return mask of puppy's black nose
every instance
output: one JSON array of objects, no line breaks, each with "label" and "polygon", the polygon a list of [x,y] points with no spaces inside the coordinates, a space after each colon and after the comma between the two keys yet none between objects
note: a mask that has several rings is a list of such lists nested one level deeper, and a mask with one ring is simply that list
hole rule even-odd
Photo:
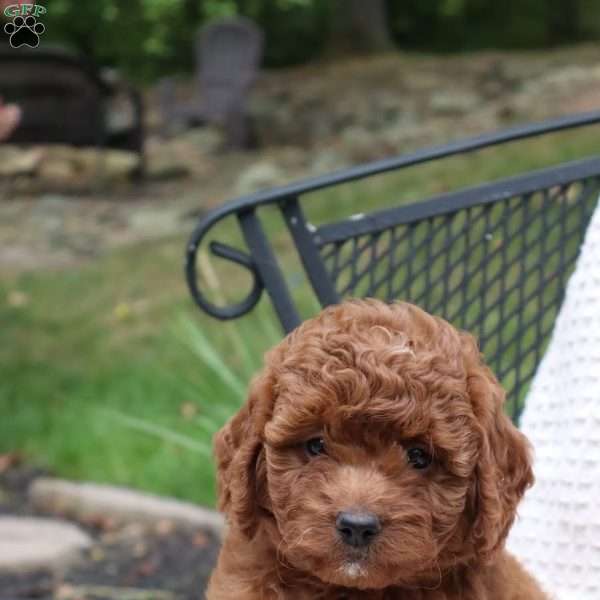
[{"label": "puppy's black nose", "polygon": [[336,522],[336,528],[343,542],[351,546],[358,547],[368,546],[371,542],[381,530],[381,526],[378,518],[375,514],[367,512],[341,512],[337,515]]}]

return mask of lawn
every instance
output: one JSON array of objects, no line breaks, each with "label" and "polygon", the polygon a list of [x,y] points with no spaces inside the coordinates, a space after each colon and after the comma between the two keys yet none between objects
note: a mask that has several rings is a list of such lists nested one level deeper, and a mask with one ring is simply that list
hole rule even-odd
[{"label": "lawn", "polygon": [[[0,285],[0,324],[3,342],[0,348],[0,452],[20,451],[27,459],[65,477],[123,484],[212,505],[215,499],[210,449],[210,437],[243,400],[247,381],[260,365],[262,353],[281,336],[265,297],[253,313],[234,323],[215,322],[194,308],[183,283],[182,262],[187,230],[180,236],[149,242],[114,252],[84,266],[53,272],[38,271],[16,276],[3,276]],[[597,127],[481,152],[471,157],[450,159],[443,164],[424,166],[312,195],[306,204],[309,220],[318,224],[341,216],[414,201],[429,195],[599,152]],[[304,317],[318,310],[279,216],[267,210],[265,227],[274,236],[277,252]],[[215,298],[241,297],[247,282],[237,269],[202,259],[202,270]],[[234,223],[220,226],[221,240],[241,243]]]}]

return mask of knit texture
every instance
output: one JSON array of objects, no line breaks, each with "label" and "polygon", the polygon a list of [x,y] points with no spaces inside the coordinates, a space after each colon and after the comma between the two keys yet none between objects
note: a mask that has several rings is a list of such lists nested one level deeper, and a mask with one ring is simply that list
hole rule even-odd
[{"label": "knit texture", "polygon": [[559,600],[600,600],[600,209],[599,205],[590,222],[575,270],[568,283],[565,298],[555,325],[551,341],[530,388],[521,422],[521,428],[534,446],[536,484],[527,494],[519,509],[519,516],[509,536],[508,549],[516,555],[553,597]]}]

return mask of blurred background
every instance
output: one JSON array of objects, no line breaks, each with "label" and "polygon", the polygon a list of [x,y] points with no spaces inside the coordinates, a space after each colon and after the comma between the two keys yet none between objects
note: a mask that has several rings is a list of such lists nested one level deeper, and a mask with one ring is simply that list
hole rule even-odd
[{"label": "blurred background", "polygon": [[[14,467],[74,479],[124,485],[213,506],[215,495],[210,438],[244,399],[247,382],[260,365],[262,353],[282,336],[267,300],[238,322],[219,323],[200,313],[189,298],[183,277],[184,244],[198,218],[227,199],[302,178],[511,125],[600,108],[600,3],[596,0],[191,0],[49,0],[34,22],[18,22],[20,3],[2,0],[0,43],[0,132],[5,119],[0,161],[0,472]],[[521,143],[313,195],[309,217],[316,222],[377,207],[419,200],[435,193],[573,158],[598,150],[598,130],[590,129]],[[204,250],[198,260],[204,287],[219,301],[243,297],[249,283],[244,273],[211,259]],[[274,214],[268,221],[288,278],[307,316],[318,310],[280,221]],[[243,247],[235,222],[223,225],[221,238]],[[11,124],[10,105],[18,106],[19,117]]]},{"label": "blurred background", "polygon": [[[22,121],[0,147],[0,365],[0,452],[16,452],[34,464],[68,477],[117,482],[210,504],[214,502],[213,476],[209,462],[211,433],[242,398],[248,376],[259,365],[262,351],[281,336],[267,305],[238,323],[216,323],[193,308],[182,277],[183,245],[197,217],[230,198],[262,188],[509,125],[600,107],[600,4],[592,0],[522,0],[500,4],[486,0],[375,1],[339,0],[100,0],[93,2],[52,0],[38,19],[45,27],[37,48],[9,48],[9,36],[2,33],[0,95],[23,108]],[[597,143],[593,133],[524,144],[475,159],[383,178],[342,191],[339,198],[315,198],[316,218],[409,200],[434,192],[569,157]],[[199,123],[172,115],[174,107],[203,109],[203,88],[212,86],[200,43],[202,26],[236,16],[246,16],[264,38],[247,89],[237,91],[246,122],[243,139],[232,142],[218,117]],[[79,105],[65,106],[90,86],[70,73],[58,93],[51,84],[71,67],[22,58],[63,53],[84,59],[117,93],[101,99],[109,125],[134,121],[133,110],[119,88],[137,91],[143,102],[143,174],[139,152],[57,139],[51,124],[76,116]],[[236,64],[236,49],[249,42],[226,31],[224,51],[219,36],[205,46],[205,60],[233,79],[246,77],[252,66]],[[216,295],[239,297],[245,290],[245,274],[234,271],[224,279],[209,271],[211,289],[228,282]],[[42,115],[28,129],[32,114]],[[307,312],[315,308],[307,295]]]}]

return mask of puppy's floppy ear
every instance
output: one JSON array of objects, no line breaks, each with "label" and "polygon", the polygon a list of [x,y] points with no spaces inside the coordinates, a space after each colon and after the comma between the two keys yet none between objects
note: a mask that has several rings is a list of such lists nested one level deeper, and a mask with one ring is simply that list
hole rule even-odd
[{"label": "puppy's floppy ear", "polygon": [[471,522],[471,539],[476,555],[484,561],[488,561],[503,545],[516,515],[516,509],[527,488],[533,484],[533,475],[531,465],[530,445],[525,437],[513,424],[503,410],[505,393],[489,368],[482,363],[476,344],[472,337],[464,335],[463,346],[466,350],[469,393],[479,428],[480,440],[479,456],[474,479],[469,495],[469,518]]},{"label": "puppy's floppy ear", "polygon": [[263,453],[263,429],[272,412],[274,400],[274,376],[264,372],[252,381],[248,398],[245,404],[225,425],[214,437],[214,449],[217,465],[218,508],[228,516],[232,526],[236,526],[250,538],[257,528],[259,510],[258,495],[266,486],[266,468],[261,457]]}]

